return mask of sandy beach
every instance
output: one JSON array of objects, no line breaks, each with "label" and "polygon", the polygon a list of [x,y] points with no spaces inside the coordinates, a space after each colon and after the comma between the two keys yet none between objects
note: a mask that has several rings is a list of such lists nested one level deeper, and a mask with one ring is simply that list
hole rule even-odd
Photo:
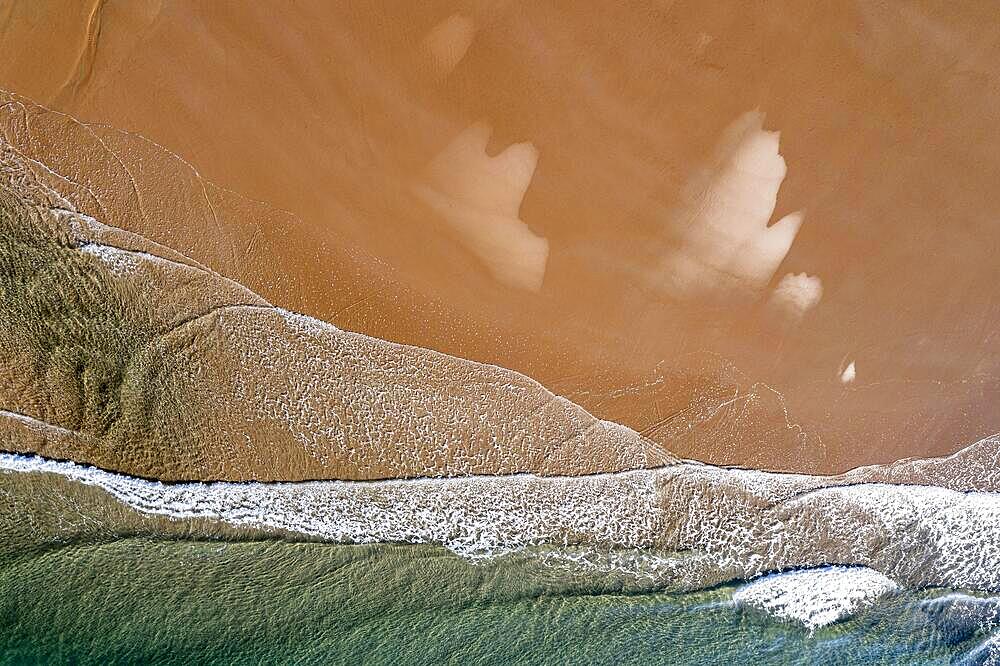
[{"label": "sandy beach", "polygon": [[[999,429],[992,412],[998,396],[996,261],[998,136],[992,130],[997,102],[995,19],[988,4],[948,8],[932,1],[896,6],[872,2],[803,8],[799,3],[590,7],[525,3],[424,3],[418,8],[296,3],[276,22],[263,4],[107,1],[66,10],[59,2],[20,3],[4,9],[1,39],[14,56],[0,63],[0,87],[79,121],[141,135],[163,148],[107,130],[95,131],[110,156],[94,153],[92,131],[33,132],[33,150],[70,172],[82,146],[107,162],[122,160],[138,193],[134,199],[107,194],[81,204],[88,214],[135,219],[138,203],[202,197],[212,204],[203,224],[150,214],[144,233],[246,285],[273,304],[355,331],[520,371],[603,419],[620,422],[683,458],[779,470],[830,472],[907,457],[946,454]],[[102,178],[90,163],[76,165],[92,179]],[[70,121],[38,112],[34,123]]]}]

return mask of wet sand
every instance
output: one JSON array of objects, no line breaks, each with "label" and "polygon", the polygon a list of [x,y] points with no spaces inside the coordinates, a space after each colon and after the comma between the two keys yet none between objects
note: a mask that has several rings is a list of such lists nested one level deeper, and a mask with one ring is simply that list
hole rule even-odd
[{"label": "wet sand", "polygon": [[[92,181],[79,203],[86,212],[165,244],[241,282],[273,304],[335,323],[337,327],[515,369],[602,418],[624,423],[677,455],[715,463],[827,473],[903,457],[945,454],[1000,428],[994,414],[998,393],[997,190],[997,20],[989,3],[809,6],[798,3],[590,7],[529,3],[429,3],[415,9],[299,3],[275,19],[267,5],[107,2],[67,15],[61,3],[21,3],[4,10],[0,86],[79,119],[140,134],[163,146],[40,113],[28,135],[40,160]],[[6,131],[19,131],[17,114],[5,117]]]},{"label": "wet sand", "polygon": [[[549,552],[530,549],[493,559],[470,562],[439,547],[417,545],[304,543],[245,527],[235,529],[207,518],[170,519],[141,512],[108,497],[98,486],[77,484],[56,474],[0,473],[0,608],[8,619],[0,636],[0,653],[6,661],[94,664],[145,662],[231,664],[271,662],[425,664],[429,660],[547,664],[574,662],[704,664],[724,658],[733,663],[772,663],[789,654],[804,663],[867,663],[880,658],[898,664],[954,659],[991,645],[1000,599],[941,589],[892,592],[840,622],[811,631],[735,601],[759,588],[816,572],[793,572],[742,586],[728,584],[685,594],[669,594],[646,579],[585,564],[600,559],[576,549]],[[799,595],[824,595],[826,604],[843,593],[842,581],[835,579],[797,590]]]}]

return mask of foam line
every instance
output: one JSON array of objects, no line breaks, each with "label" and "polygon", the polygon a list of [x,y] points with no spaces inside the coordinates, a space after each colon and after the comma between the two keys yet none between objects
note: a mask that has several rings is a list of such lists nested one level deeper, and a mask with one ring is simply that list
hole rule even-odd
[{"label": "foam line", "polygon": [[874,603],[885,594],[898,588],[896,583],[879,572],[863,567],[823,567],[814,569],[773,574],[748,583],[734,593],[733,598],[737,603],[759,609],[777,618],[796,621],[812,630],[843,619]]},{"label": "foam line", "polygon": [[830,564],[863,565],[910,586],[941,586],[1000,590],[1000,532],[1000,495],[932,487],[873,483],[829,487],[836,479],[680,464],[663,468],[579,477],[491,476],[358,482],[328,481],[273,483],[158,483],[81,465],[16,454],[0,454],[0,469],[12,473],[50,473],[100,488],[137,511],[180,519],[211,518],[232,525],[278,530],[341,543],[390,542],[440,544],[467,558],[493,557],[534,546],[550,546],[549,556],[570,563],[625,572],[663,587],[693,589],[733,579],[749,579],[768,572]]}]

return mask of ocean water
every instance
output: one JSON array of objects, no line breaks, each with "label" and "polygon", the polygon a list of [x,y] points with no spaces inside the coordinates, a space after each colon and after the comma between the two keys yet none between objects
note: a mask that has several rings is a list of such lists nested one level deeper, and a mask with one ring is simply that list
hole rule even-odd
[{"label": "ocean water", "polygon": [[972,612],[966,598],[944,590],[896,593],[846,621],[812,631],[733,603],[734,584],[689,594],[624,593],[607,580],[555,575],[518,558],[472,563],[439,548],[424,546],[354,546],[274,541],[235,542],[134,538],[82,545],[70,543],[6,559],[0,572],[0,655],[5,663],[162,663],[255,664],[259,663],[410,664],[908,664],[989,663],[990,613]]},{"label": "ocean water", "polygon": [[[566,547],[526,548],[497,557],[472,560],[435,545],[335,544],[199,518],[180,520],[135,509],[96,487],[54,473],[0,472],[0,663],[9,664],[261,664],[981,664],[1000,663],[1000,650],[992,638],[1000,629],[1000,600],[973,591],[895,588],[881,591],[873,603],[837,622],[813,629],[733,600],[758,596],[745,580],[687,593],[666,593],[654,584],[616,570],[587,567]],[[844,576],[829,572],[805,581],[812,599],[834,595]],[[782,579],[786,588],[802,587],[794,571]]]}]

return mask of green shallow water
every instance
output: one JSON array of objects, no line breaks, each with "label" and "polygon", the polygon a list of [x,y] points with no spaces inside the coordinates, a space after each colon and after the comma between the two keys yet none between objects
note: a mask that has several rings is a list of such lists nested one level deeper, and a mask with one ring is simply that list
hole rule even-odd
[{"label": "green shallow water", "polygon": [[284,540],[250,529],[239,529],[204,520],[177,521],[138,513],[100,490],[50,474],[0,472],[0,662],[7,664],[621,664],[946,664],[972,655],[996,627],[962,611],[929,612],[924,601],[949,593],[945,590],[892,594],[855,618],[813,632],[731,603],[732,585],[683,595],[652,591],[632,577],[544,563],[541,553],[524,552],[474,564],[436,546],[342,545]]},{"label": "green shallow water", "polygon": [[519,556],[474,565],[439,548],[416,546],[344,546],[312,543],[187,541],[130,538],[103,543],[65,546],[7,560],[0,574],[0,653],[5,663],[161,663],[254,664],[258,663],[485,664],[745,664],[949,663],[986,639],[985,632],[946,626],[922,609],[919,601],[942,591],[898,594],[854,619],[814,632],[732,605],[732,586],[688,594],[623,594],[612,579],[556,571]]}]

